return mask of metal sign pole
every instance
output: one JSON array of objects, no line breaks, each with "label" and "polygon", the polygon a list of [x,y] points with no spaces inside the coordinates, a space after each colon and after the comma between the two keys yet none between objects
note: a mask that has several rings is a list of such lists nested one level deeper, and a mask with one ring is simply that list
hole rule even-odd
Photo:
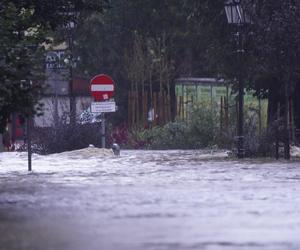
[{"label": "metal sign pole", "polygon": [[103,111],[101,115],[102,116],[101,123],[101,147],[104,148],[105,148],[105,114]]},{"label": "metal sign pole", "polygon": [[32,171],[32,156],[31,139],[31,117],[28,117],[27,120],[27,141],[28,157],[28,171]]}]

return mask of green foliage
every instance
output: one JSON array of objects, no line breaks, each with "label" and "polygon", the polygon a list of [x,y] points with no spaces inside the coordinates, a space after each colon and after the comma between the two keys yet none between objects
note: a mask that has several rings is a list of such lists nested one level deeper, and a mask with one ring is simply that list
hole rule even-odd
[{"label": "green foliage", "polygon": [[[106,73],[112,76],[116,83],[116,98],[120,111],[116,115],[118,119],[123,121],[127,119],[127,107],[128,103],[127,94],[133,78],[137,78],[134,83],[142,85],[157,91],[163,86],[169,90],[174,101],[174,79],[181,76],[214,76],[220,72],[219,65],[224,62],[212,56],[220,53],[218,46],[226,41],[226,38],[230,37],[223,8],[223,0],[212,1],[206,0],[194,0],[190,1],[184,0],[134,0],[128,1],[116,0],[110,2],[110,8],[105,9],[102,14],[86,12],[82,15],[75,34],[74,53],[76,57],[80,57],[80,61],[77,66],[76,73],[85,75],[88,79],[99,73]],[[142,52],[137,55],[136,41],[138,37],[141,46],[138,52]],[[221,34],[226,37],[221,41],[217,40]]]},{"label": "green foliage", "polygon": [[218,115],[210,109],[207,105],[204,105],[194,109],[191,113],[189,122],[178,121],[171,122],[163,126],[156,126],[150,129],[144,130],[146,129],[135,130],[131,132],[131,137],[135,139],[130,141],[137,141],[136,145],[139,145],[143,147],[154,149],[190,149],[205,148],[213,146],[218,143],[221,147],[221,138],[218,123]]},{"label": "green foliage", "polygon": [[[181,121],[170,122],[164,126],[158,126],[148,129],[136,129],[131,131],[127,137],[126,143],[123,143],[123,147],[132,148],[163,149],[188,149],[219,148],[225,148],[236,152],[236,113],[232,108],[230,116],[231,120],[227,131],[220,131],[220,118],[216,107],[211,108],[210,105],[203,103],[203,104],[193,109],[190,114],[188,121],[185,122]],[[245,109],[244,137],[244,145],[246,157],[271,156],[274,154],[275,131],[276,125],[262,129],[261,133],[259,133],[258,124],[258,114],[252,110]]]},{"label": "green foliage", "polygon": [[141,138],[147,142],[149,148],[156,149],[168,149],[185,148],[187,147],[186,134],[187,133],[186,128],[187,128],[185,123],[179,122],[172,122],[160,127],[158,126],[151,129],[145,131],[140,134]]},{"label": "green foliage", "polygon": [[38,101],[43,88],[42,84],[43,80],[44,60],[45,47],[49,41],[48,37],[50,32],[60,26],[64,25],[72,19],[71,11],[89,11],[102,10],[106,1],[72,0],[74,1],[64,0],[47,1],[45,0],[29,0],[25,1],[13,0],[2,0],[0,4],[0,133],[4,131],[10,113],[17,112],[30,116],[39,111]]},{"label": "green foliage", "polygon": [[193,110],[191,113],[191,119],[189,123],[189,139],[191,142],[191,144],[201,148],[214,145],[217,141],[220,133],[218,123],[219,125],[219,121],[218,112],[214,108],[207,105],[201,105]]},{"label": "green foliage", "polygon": [[[47,41],[47,35],[68,23],[72,19],[71,12],[81,12],[78,19],[73,54],[81,59],[75,73],[84,74],[89,77],[102,72],[112,75],[117,84],[117,99],[120,110],[120,120],[125,120],[127,104],[127,92],[132,77],[138,70],[141,74],[136,81],[147,86],[157,86],[162,80],[173,83],[173,79],[182,76],[215,76],[230,79],[235,86],[238,72],[240,72],[246,87],[256,90],[258,95],[268,97],[275,95],[274,102],[270,102],[270,110],[276,110],[275,102],[282,97],[283,83],[288,85],[290,95],[300,82],[299,62],[300,42],[299,28],[300,24],[300,2],[295,0],[277,1],[245,0],[242,5],[254,20],[251,24],[242,27],[242,44],[245,52],[240,65],[237,59],[237,42],[236,38],[237,26],[228,24],[224,9],[224,0],[173,0],[133,0],[129,1],[119,0],[112,1],[106,0],[99,1],[85,0],[29,0],[25,1],[15,0],[1,0],[0,7],[0,131],[3,131],[7,118],[11,112],[34,113],[41,90],[34,80],[42,78],[41,73],[43,69],[43,42]],[[142,133],[142,137],[149,137],[156,146],[160,144],[157,131],[170,140],[170,145],[175,141],[195,147],[209,146],[225,136],[216,134],[215,119],[209,110],[204,111],[195,110],[188,124],[177,122],[161,128],[152,129],[153,137]],[[141,47],[141,57],[132,52],[138,37]],[[142,61],[133,59],[145,57]],[[191,135],[197,134],[201,140]],[[162,59],[169,63],[161,64]],[[165,71],[168,77],[162,77]],[[157,63],[156,69],[153,64]]]},{"label": "green foliage", "polygon": [[248,4],[247,8],[251,14],[253,21],[250,27],[251,31],[251,35],[248,40],[250,41],[248,50],[248,54],[252,61],[248,73],[252,83],[252,87],[262,94],[268,95],[268,90],[270,89],[280,95],[285,92],[283,90],[284,83],[288,84],[291,91],[300,78],[300,67],[298,58],[300,54],[300,35],[299,31],[300,21],[300,2],[291,0],[272,2],[255,0]]},{"label": "green foliage", "polygon": [[0,18],[0,90],[0,133],[2,132],[6,124],[9,115],[13,112],[20,112],[29,115],[34,113],[41,86],[33,81],[41,78],[41,73],[43,69],[43,47],[39,45],[45,41],[45,30],[36,19],[34,15],[34,10],[33,6],[24,7],[24,2],[16,3],[6,0],[0,6],[1,15]]}]

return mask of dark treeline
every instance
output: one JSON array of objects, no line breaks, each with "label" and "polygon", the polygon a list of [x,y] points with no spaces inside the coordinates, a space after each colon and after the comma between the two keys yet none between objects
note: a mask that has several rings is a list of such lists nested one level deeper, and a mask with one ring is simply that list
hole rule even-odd
[{"label": "dark treeline", "polygon": [[286,1],[246,0],[242,3],[252,18],[252,23],[243,28],[243,45],[245,50],[242,66],[237,60],[236,27],[227,23],[223,0],[212,1],[208,0],[142,0],[126,1],[122,0],[104,1],[15,1],[3,0],[0,5],[0,39],[1,45],[0,84],[0,132],[3,128],[9,113],[16,111],[28,113],[32,112],[41,90],[39,85],[27,83],[29,80],[40,79],[43,65],[40,55],[45,52],[41,44],[51,37],[57,38],[57,42],[61,42],[64,37],[60,28],[71,15],[62,15],[67,8],[80,13],[76,21],[78,25],[74,33],[74,56],[80,59],[75,73],[88,79],[94,75],[102,72],[112,75],[118,85],[117,100],[122,110],[120,119],[126,119],[127,89],[142,91],[147,88],[167,89],[172,97],[174,93],[173,79],[181,76],[216,77],[228,79],[234,84],[238,72],[241,70],[246,87],[255,90],[257,95],[269,99],[269,123],[277,110],[277,103],[281,104],[281,112],[285,114],[286,100],[292,100],[296,114],[296,125],[300,128],[300,102],[296,97],[299,87],[299,73],[300,21],[300,1],[284,0]]},{"label": "dark treeline", "polygon": [[[81,71],[90,76],[99,72],[106,72],[114,76],[122,89],[142,89],[146,86],[151,84],[167,88],[170,82],[171,91],[173,79],[182,76],[200,76],[219,77],[227,79],[234,83],[237,76],[241,70],[246,87],[255,90],[258,96],[269,99],[269,124],[274,119],[278,103],[281,103],[281,112],[285,114],[286,99],[294,99],[293,103],[296,114],[300,113],[300,104],[296,97],[297,90],[299,85],[299,61],[300,35],[299,29],[300,25],[300,2],[291,0],[281,1],[265,1],[259,0],[243,1],[243,7],[251,15],[252,23],[242,28],[243,37],[242,41],[245,52],[242,59],[242,65],[237,59],[236,26],[227,24],[223,0],[214,1],[204,0],[199,1],[187,0],[170,1],[152,0],[130,1],[116,0],[110,2],[110,7],[100,15],[96,13],[87,16],[78,31],[78,52],[82,60]],[[295,123],[300,127],[299,115],[295,115]],[[120,91],[125,95],[127,91]]]},{"label": "dark treeline", "polygon": [[18,112],[28,116],[32,115],[41,111],[41,106],[37,105],[39,99],[43,93],[43,77],[45,66],[45,46],[51,42],[50,39],[59,27],[63,26],[70,21],[71,17],[70,13],[77,10],[84,11],[94,11],[100,13],[107,4],[105,0],[101,1],[63,0],[56,1],[36,0],[2,0],[0,3],[0,134],[4,131],[6,124],[11,113]]}]

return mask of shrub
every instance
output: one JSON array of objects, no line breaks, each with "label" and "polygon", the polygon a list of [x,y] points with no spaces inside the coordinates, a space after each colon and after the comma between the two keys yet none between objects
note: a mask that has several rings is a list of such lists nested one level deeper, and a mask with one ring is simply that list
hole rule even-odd
[{"label": "shrub", "polygon": [[189,144],[197,148],[202,148],[210,146],[217,144],[220,137],[218,114],[212,110],[212,108],[206,105],[201,106],[196,108],[192,110],[191,114],[191,118],[188,124],[188,136]]},{"label": "shrub", "polygon": [[129,141],[136,141],[135,146],[139,145],[144,148],[159,149],[190,149],[203,148],[215,145],[220,140],[218,124],[217,120],[218,118],[215,112],[211,112],[211,109],[207,106],[202,106],[191,111],[190,119],[187,122],[178,120],[174,122],[170,122],[163,126],[157,126],[150,129],[138,129],[131,131],[130,136],[132,139]]},{"label": "shrub", "polygon": [[[218,112],[213,112],[210,106],[206,105],[202,105],[199,107],[195,108],[191,111],[189,120],[185,122],[178,120],[174,122],[171,122],[163,126],[157,126],[150,129],[136,129],[128,133],[128,143],[124,145],[130,148],[168,149],[192,149],[212,147],[226,148],[229,149],[236,150],[236,112],[229,116],[233,118],[229,122],[229,128],[225,131],[220,132],[219,120],[219,116]],[[274,148],[274,126],[264,130],[259,135],[258,126],[257,114],[246,110],[245,114],[244,129],[244,145],[246,156],[269,156],[273,154]]]},{"label": "shrub", "polygon": [[143,133],[144,137],[145,138],[143,139],[147,141],[148,148],[149,147],[153,149],[167,149],[186,148],[188,147],[187,143],[186,136],[187,131],[186,124],[182,122],[171,122],[161,127],[155,127]]},{"label": "shrub", "polygon": [[101,146],[101,136],[100,123],[84,124],[78,124],[72,125],[63,123],[59,123],[56,127],[46,128],[35,128],[33,132],[33,143],[36,149],[35,152],[43,154],[56,153],[73,150],[80,149],[86,147],[90,144],[94,144],[96,146]]}]

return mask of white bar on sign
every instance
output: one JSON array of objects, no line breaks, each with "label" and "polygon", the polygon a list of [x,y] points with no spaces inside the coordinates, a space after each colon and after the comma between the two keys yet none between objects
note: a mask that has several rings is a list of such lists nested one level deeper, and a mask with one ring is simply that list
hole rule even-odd
[{"label": "white bar on sign", "polygon": [[92,84],[91,87],[91,91],[114,91],[114,85],[110,84]]}]

